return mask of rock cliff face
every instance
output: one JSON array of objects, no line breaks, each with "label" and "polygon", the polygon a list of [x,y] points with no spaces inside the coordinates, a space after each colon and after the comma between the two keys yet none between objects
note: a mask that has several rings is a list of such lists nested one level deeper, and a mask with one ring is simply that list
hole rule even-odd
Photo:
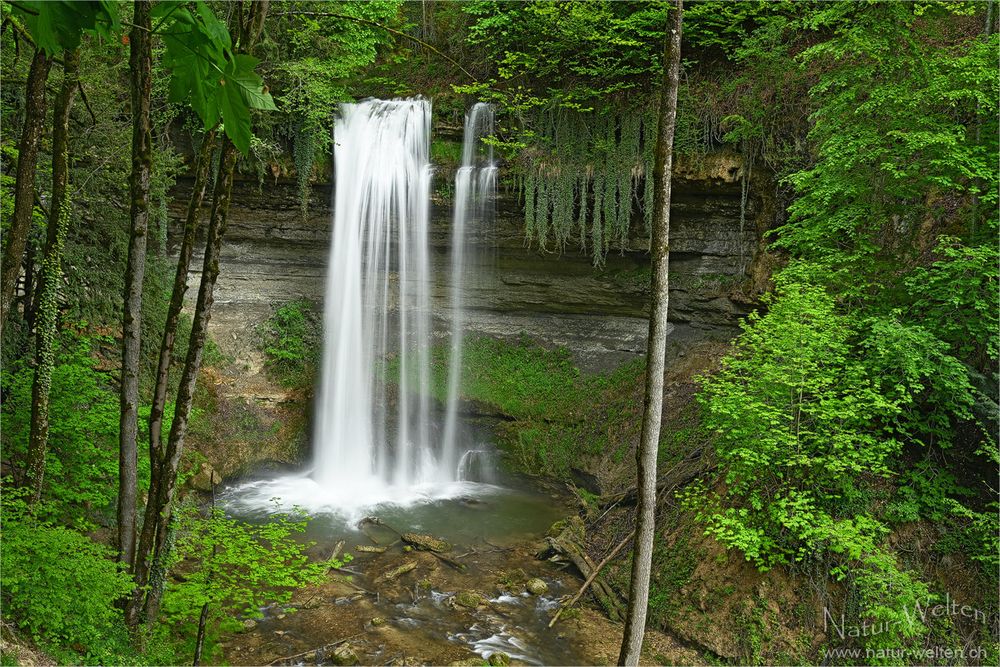
[{"label": "rock cliff face", "polygon": [[[517,336],[524,333],[551,344],[568,346],[584,369],[604,368],[644,352],[648,310],[649,256],[638,231],[628,252],[610,252],[603,267],[595,268],[590,257],[571,247],[560,253],[526,245],[517,194],[501,187],[498,197],[495,234],[479,243],[478,257],[486,259],[463,288],[470,332],[498,336]],[[322,303],[331,226],[332,184],[324,183],[313,186],[308,216],[301,213],[295,184],[287,181],[243,181],[235,184],[211,330],[224,350],[245,350],[255,326],[267,318],[274,307],[297,298]],[[681,160],[675,174],[671,227],[671,317],[677,339],[730,336],[749,306],[741,296],[745,273],[757,251],[765,207],[755,191],[743,202],[740,161],[732,156],[713,155],[694,163]],[[442,172],[435,177],[436,194],[432,206],[432,259],[435,268],[437,329],[442,336],[447,330],[452,207],[446,196],[453,175]],[[171,213],[175,230],[179,227],[191,183],[180,181],[173,199],[176,207]],[[200,257],[195,256],[189,297],[193,297],[200,274]]]}]

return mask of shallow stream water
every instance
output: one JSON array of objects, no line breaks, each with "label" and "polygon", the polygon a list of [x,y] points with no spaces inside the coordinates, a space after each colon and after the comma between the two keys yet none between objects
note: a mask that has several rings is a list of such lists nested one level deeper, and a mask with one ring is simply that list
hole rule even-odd
[{"label": "shallow stream water", "polygon": [[[352,506],[347,510],[313,501],[305,539],[316,543],[311,552],[316,559],[326,559],[340,540],[355,559],[327,582],[298,599],[298,611],[289,614],[286,608],[265,610],[265,618],[252,631],[259,637],[240,639],[242,654],[226,654],[233,663],[253,663],[307,652],[282,664],[326,664],[331,650],[309,652],[348,636],[362,664],[442,664],[473,659],[483,660],[500,651],[519,664],[581,664],[587,662],[573,639],[547,625],[562,596],[572,594],[580,583],[577,577],[533,556],[550,525],[574,512],[563,492],[534,488],[529,480],[505,479],[500,485],[462,482],[409,491],[403,497]],[[311,481],[307,476],[256,480],[224,491],[220,498],[228,514],[252,522],[266,521],[276,511],[300,504],[292,501],[262,502],[270,493],[296,487],[295,499],[308,499]],[[408,532],[432,535],[453,545],[447,557],[465,566],[461,572],[428,552],[405,550],[398,534]],[[546,583],[548,590],[543,595],[532,595],[525,590],[526,579],[538,577]],[[381,580],[385,573],[412,561],[417,568],[389,582]],[[357,551],[357,546],[387,547],[384,553],[374,554]],[[458,599],[469,594],[480,597],[478,604],[459,604]],[[358,522],[365,517],[376,517],[381,524]]]}]

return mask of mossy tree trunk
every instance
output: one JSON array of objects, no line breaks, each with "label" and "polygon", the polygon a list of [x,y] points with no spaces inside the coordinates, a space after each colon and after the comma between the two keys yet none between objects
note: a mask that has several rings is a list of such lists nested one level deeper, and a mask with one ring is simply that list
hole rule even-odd
[{"label": "mossy tree trunk", "polygon": [[21,136],[18,146],[18,155],[14,193],[14,208],[7,234],[7,246],[3,256],[0,272],[2,283],[2,294],[0,298],[0,334],[11,309],[33,216],[35,193],[35,176],[40,138],[43,134],[46,117],[46,84],[52,60],[39,48],[34,54],[27,81],[25,97],[25,117]]},{"label": "mossy tree trunk", "polygon": [[131,228],[125,282],[122,335],[122,361],[120,397],[118,525],[119,561],[131,568],[134,564],[136,521],[138,406],[142,292],[145,269],[149,216],[149,195],[152,164],[152,136],[150,110],[152,80],[151,7],[149,0],[137,0],[134,5],[133,27],[130,33],[130,83],[132,114],[132,160],[130,180],[130,212]]},{"label": "mossy tree trunk", "polygon": [[[134,628],[142,620],[150,627],[158,615],[163,590],[163,581],[168,554],[172,512],[179,466],[183,451],[214,300],[214,288],[219,272],[219,259],[226,226],[238,150],[227,137],[222,138],[219,171],[215,185],[207,235],[202,273],[187,354],[176,401],[169,437],[157,460],[151,462],[151,484],[135,563],[136,593],[127,608],[126,621]],[[249,2],[249,12],[244,20],[239,10],[233,16],[236,48],[239,52],[250,53],[261,33],[269,5],[268,0]]]},{"label": "mossy tree trunk", "polygon": [[41,269],[36,328],[35,367],[32,390],[32,408],[28,451],[24,469],[26,484],[30,487],[32,504],[37,503],[41,495],[49,431],[49,399],[54,362],[55,342],[58,332],[58,315],[60,287],[63,279],[62,262],[63,247],[70,220],[68,147],[70,114],[79,84],[79,50],[65,52],[63,58],[63,79],[53,112],[52,161],[52,196],[44,257]]},{"label": "mossy tree trunk", "polygon": [[150,461],[160,461],[162,438],[162,428],[168,385],[170,363],[176,338],[177,328],[187,288],[187,279],[200,222],[200,213],[209,180],[209,174],[216,142],[216,131],[212,130],[204,136],[197,158],[193,190],[187,209],[183,234],[167,317],[161,342],[149,423],[149,441]]},{"label": "mossy tree trunk", "polygon": [[652,233],[652,306],[649,328],[643,421],[637,456],[638,497],[637,512],[638,518],[633,550],[629,602],[619,661],[620,665],[638,666],[643,642],[648,601],[655,527],[657,457],[662,414],[669,287],[668,269],[669,259],[669,234],[673,145],[677,116],[683,0],[675,0],[675,5],[668,10],[667,32],[664,54],[664,74],[661,93],[659,126],[654,174],[655,184],[655,216]]}]

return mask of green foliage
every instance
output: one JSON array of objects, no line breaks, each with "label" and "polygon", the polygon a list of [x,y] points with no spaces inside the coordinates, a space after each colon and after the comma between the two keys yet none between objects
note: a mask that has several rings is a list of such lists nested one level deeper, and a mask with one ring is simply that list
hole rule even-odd
[{"label": "green foliage", "polygon": [[[251,132],[250,109],[276,111],[273,99],[255,70],[260,61],[248,55],[234,53],[228,29],[214,14],[207,4],[200,0],[194,3],[194,12],[180,0],[162,0],[154,4],[152,12],[153,32],[163,39],[166,47],[163,63],[172,73],[169,94],[170,102],[187,102],[200,118],[206,131],[222,121],[224,132],[243,154],[249,152]],[[21,15],[36,43],[51,54],[79,46],[83,33],[87,31],[112,42],[120,29],[119,6],[108,0],[81,2],[45,2],[27,0],[13,5],[15,12]]]},{"label": "green foliage", "polygon": [[990,368],[1000,352],[995,316],[1000,310],[1000,295],[997,267],[1000,260],[995,242],[990,242],[975,246],[967,246],[955,237],[939,237],[936,255],[940,258],[927,267],[918,267],[903,281],[913,303],[914,317],[918,318],[942,340],[949,344],[952,354],[961,359],[967,360],[976,368],[985,371]]},{"label": "green foliage", "polygon": [[[629,363],[606,375],[584,375],[576,367],[566,349],[546,349],[525,335],[515,343],[481,336],[466,341],[463,351],[460,399],[478,403],[487,411],[505,415],[511,419],[500,425],[500,444],[507,452],[510,465],[526,472],[570,479],[570,468],[579,466],[581,455],[593,456],[627,447],[637,432],[641,399],[636,400],[636,389],[641,385],[642,363]],[[443,346],[432,351],[431,390],[439,401],[446,401],[449,347]],[[390,362],[387,373],[390,378],[398,377],[398,363]]]},{"label": "green foliage", "polygon": [[[781,229],[779,245],[809,259],[831,274],[830,281],[847,296],[862,296],[877,285],[880,275],[898,270],[901,256],[919,246],[912,242],[916,233],[927,234],[926,221],[947,218],[983,233],[997,228],[996,207],[998,186],[996,118],[1000,81],[995,64],[998,42],[997,34],[985,39],[978,35],[946,36],[947,12],[941,5],[921,14],[916,4],[880,3],[863,7],[853,4],[829,5],[812,17],[812,26],[835,32],[832,38],[820,41],[799,56],[807,65],[824,69],[811,95],[818,103],[810,136],[819,151],[816,165],[788,177],[799,195],[789,208],[792,222]],[[951,37],[949,48],[942,48],[937,41]]]},{"label": "green foliage", "polygon": [[189,10],[184,1],[164,0],[154,5],[153,14],[154,31],[161,35],[166,46],[162,65],[172,71],[168,98],[173,103],[187,102],[200,118],[206,132],[221,121],[224,131],[239,151],[246,155],[250,149],[251,131],[251,109],[273,111],[277,109],[270,94],[255,70],[260,61],[250,55],[234,53],[228,29],[215,16],[206,3],[199,1],[195,3],[195,11]]},{"label": "green foliage", "polygon": [[179,510],[175,525],[176,539],[172,569],[184,572],[183,580],[168,582],[164,594],[162,611],[164,621],[174,632],[192,639],[196,635],[198,621],[203,605],[209,605],[209,637],[238,616],[259,617],[260,608],[270,603],[286,603],[294,590],[315,582],[326,572],[327,564],[310,562],[304,552],[309,545],[295,540],[294,536],[305,531],[306,519],[301,515],[274,515],[265,524],[251,525],[229,518],[220,510],[213,510],[204,518],[194,506],[184,505]]},{"label": "green foliage", "polygon": [[[997,38],[957,28],[950,13],[966,10],[963,4],[837,3],[817,6],[799,16],[799,30],[816,30],[815,38],[797,59],[816,75],[809,139],[816,148],[815,161],[787,178],[798,196],[789,207],[790,221],[777,231],[777,246],[792,254],[792,261],[775,277],[776,291],[765,299],[766,314],[752,314],[718,374],[704,380],[700,398],[722,468],[720,484],[689,489],[684,500],[715,537],[761,568],[832,561],[831,575],[846,581],[864,620],[891,630],[864,639],[867,648],[911,647],[930,630],[912,612],[931,598],[929,588],[884,545],[889,523],[932,520],[943,529],[950,550],[966,544],[984,564],[994,564],[996,518],[970,509],[980,500],[966,488],[968,471],[944,467],[949,456],[968,461],[987,453],[972,422],[976,393],[970,381],[970,367],[985,370],[996,365],[997,257],[995,246],[997,174],[996,103],[1000,83],[995,66]],[[996,460],[978,469],[985,489],[992,489]]]},{"label": "green foliage", "polygon": [[32,35],[38,47],[45,50],[49,55],[56,55],[65,50],[73,50],[79,46],[84,33],[92,33],[106,39],[113,39],[120,28],[120,23],[117,4],[109,0],[88,0],[84,2],[65,0],[48,1],[36,0],[25,0],[12,5],[15,13],[19,15]]},{"label": "green foliage", "polygon": [[321,351],[321,323],[320,314],[311,303],[304,301],[296,301],[281,306],[258,331],[261,341],[261,347],[267,357],[267,366],[284,385],[289,387],[310,386],[319,362]]},{"label": "green foliage", "polygon": [[315,165],[328,158],[332,148],[332,127],[337,104],[354,99],[360,73],[375,60],[381,47],[389,42],[389,33],[375,26],[394,24],[402,3],[398,0],[378,0],[370,2],[326,2],[318,13],[315,3],[300,1],[280,3],[281,11],[272,11],[258,52],[264,55],[265,69],[282,113],[269,119],[261,119],[265,133],[290,139],[303,216],[308,211],[309,189]]},{"label": "green foliage", "polygon": [[8,477],[4,481],[2,549],[2,584],[6,619],[13,621],[37,643],[68,663],[85,664],[135,664],[136,657],[131,649],[121,613],[115,606],[116,601],[130,592],[133,585],[131,578],[115,563],[113,551],[72,530],[36,519],[30,515],[22,493],[12,487]]},{"label": "green foliage", "polygon": [[[525,110],[542,103],[547,96],[556,104],[569,109],[588,110],[613,98],[638,91],[661,68],[666,2],[612,2],[607,0],[558,2],[547,0],[519,3],[508,3],[486,0],[467,3],[463,9],[476,19],[469,29],[469,42],[483,49],[482,55],[495,64],[497,77],[492,86],[504,82],[518,109]],[[521,84],[527,72],[537,84],[542,97],[533,97]]]},{"label": "green foliage", "polygon": [[[49,452],[45,462],[44,497],[52,501],[42,512],[57,512],[51,517],[86,526],[95,518],[109,520],[113,517],[118,469],[118,396],[93,356],[97,342],[110,343],[81,336],[66,330],[56,344],[50,401]],[[31,399],[33,372],[25,361],[19,360],[3,369],[3,382],[6,398],[3,404],[3,444],[8,456],[21,457],[26,451],[30,429]],[[140,485],[148,484],[148,464],[144,459],[140,464]]]}]

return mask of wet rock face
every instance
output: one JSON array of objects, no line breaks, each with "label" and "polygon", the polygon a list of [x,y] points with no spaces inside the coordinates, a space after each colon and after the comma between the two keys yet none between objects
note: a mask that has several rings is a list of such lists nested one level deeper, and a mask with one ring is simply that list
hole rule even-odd
[{"label": "wet rock face", "polygon": [[[609,252],[605,265],[596,269],[590,256],[574,247],[540,249],[525,243],[522,209],[517,194],[501,186],[497,203],[496,229],[491,238],[479,237],[473,257],[474,277],[464,283],[464,300],[469,310],[466,327],[472,332],[501,337],[517,337],[523,332],[544,341],[571,349],[583,369],[598,370],[644,353],[649,303],[650,264],[642,217],[636,216],[629,250]],[[301,298],[322,303],[331,226],[332,184],[318,184],[313,188],[308,215],[302,216],[295,183],[243,181],[235,183],[216,297],[217,316],[212,317],[213,333],[225,352],[227,341],[241,339],[245,331],[265,319],[273,306]],[[749,306],[733,296],[758,247],[760,201],[751,191],[741,224],[741,191],[738,160],[721,156],[697,165],[681,165],[674,183],[671,229],[671,322],[708,334],[730,336]],[[451,200],[435,195],[432,206],[431,260],[434,264],[437,331],[443,337],[448,333],[448,277],[452,217]],[[182,180],[176,187],[171,211],[174,251],[191,183]],[[434,181],[438,193],[447,193],[452,174],[440,173]],[[195,287],[200,277],[201,258],[196,255],[190,280]]]}]

